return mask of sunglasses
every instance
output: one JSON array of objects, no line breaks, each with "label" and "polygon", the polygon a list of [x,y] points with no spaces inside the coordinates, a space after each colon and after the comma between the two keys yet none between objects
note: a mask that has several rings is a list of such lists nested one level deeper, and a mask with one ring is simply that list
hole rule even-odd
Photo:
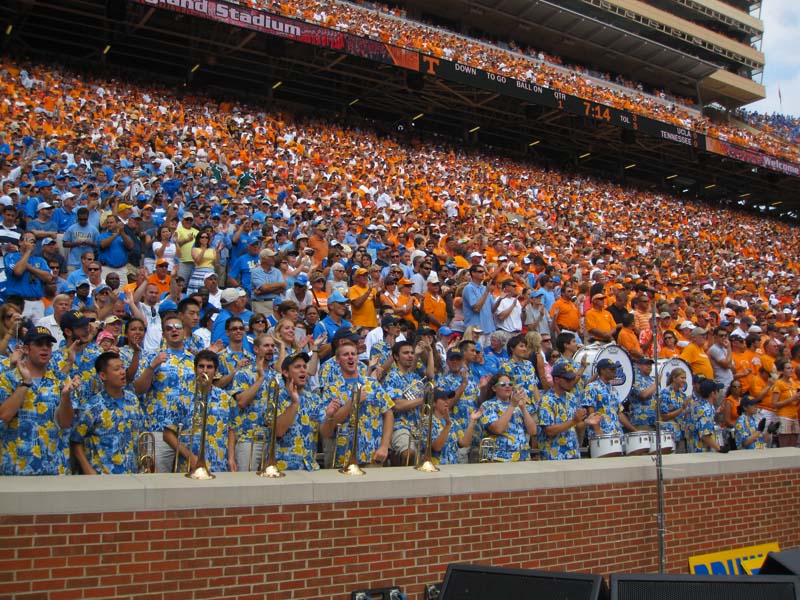
[{"label": "sunglasses", "polygon": [[258,324],[262,324],[266,323],[266,321],[261,319],[255,319],[257,320],[252,320],[249,322],[253,325]]},{"label": "sunglasses", "polygon": [[234,326],[229,328],[229,331],[244,331],[244,327],[242,326]]},{"label": "sunglasses", "polygon": [[167,331],[179,331],[184,329],[184,325],[181,323],[173,323],[165,325],[164,329]]},{"label": "sunglasses", "polygon": [[513,383],[509,382],[503,382],[495,384],[495,387],[499,387],[503,388],[508,387],[512,387],[513,385]]},{"label": "sunglasses", "polygon": [[99,268],[87,268],[87,271],[92,272],[96,272],[102,270]]}]

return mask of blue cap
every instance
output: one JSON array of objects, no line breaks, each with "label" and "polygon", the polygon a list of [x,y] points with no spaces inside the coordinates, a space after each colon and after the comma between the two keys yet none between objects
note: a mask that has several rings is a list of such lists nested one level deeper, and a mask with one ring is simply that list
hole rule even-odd
[{"label": "blue cap", "polygon": [[332,293],[328,298],[327,303],[346,303],[350,301],[337,290]]},{"label": "blue cap", "polygon": [[309,280],[308,279],[307,275],[305,273],[301,273],[295,277],[294,284],[295,285],[301,286],[305,286],[307,285]]},{"label": "blue cap", "polygon": [[173,301],[168,299],[161,302],[158,309],[159,314],[164,314],[162,313],[177,311],[179,306]]},{"label": "blue cap", "polygon": [[533,298],[539,297],[543,297],[545,294],[544,290],[540,289],[537,289],[532,292],[531,291],[530,297]]},{"label": "blue cap", "polygon": [[607,368],[612,368],[616,369],[620,367],[620,363],[611,360],[607,358],[603,358],[597,362],[595,366],[596,370]]},{"label": "blue cap", "polygon": [[438,331],[438,335],[442,335],[447,336],[451,335],[455,332],[449,328],[445,326],[441,326]]}]

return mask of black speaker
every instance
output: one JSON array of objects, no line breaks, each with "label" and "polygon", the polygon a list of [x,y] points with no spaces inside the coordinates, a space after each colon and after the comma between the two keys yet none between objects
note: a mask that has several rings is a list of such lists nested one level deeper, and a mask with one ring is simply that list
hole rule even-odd
[{"label": "black speaker", "polygon": [[440,600],[584,600],[606,600],[608,596],[608,589],[601,575],[582,574],[505,568],[475,565],[452,564],[448,566],[442,586]]},{"label": "black speaker", "polygon": [[800,600],[800,578],[788,576],[721,576],[612,574],[610,580],[611,600]]},{"label": "black speaker", "polygon": [[759,571],[758,575],[800,575],[800,549],[777,552],[770,552],[767,556],[762,566]]}]

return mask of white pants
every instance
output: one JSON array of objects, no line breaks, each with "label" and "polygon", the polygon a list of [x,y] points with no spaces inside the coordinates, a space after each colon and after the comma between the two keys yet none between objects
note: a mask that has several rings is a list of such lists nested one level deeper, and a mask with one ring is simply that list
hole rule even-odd
[{"label": "white pants", "polygon": [[[235,460],[237,465],[238,471],[243,472],[250,470],[255,471],[259,469],[264,445],[264,442],[252,442],[244,441],[242,442],[237,442],[235,448]],[[252,466],[251,463],[251,448],[252,450]]]}]

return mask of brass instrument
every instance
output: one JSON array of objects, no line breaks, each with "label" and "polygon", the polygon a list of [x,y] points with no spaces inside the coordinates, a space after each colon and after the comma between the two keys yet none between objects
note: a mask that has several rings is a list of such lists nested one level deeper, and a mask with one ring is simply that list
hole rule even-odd
[{"label": "brass instrument", "polygon": [[[353,387],[351,398],[351,405],[349,421],[349,426],[351,430],[351,443],[349,451],[345,456],[345,465],[339,471],[340,473],[353,476],[363,476],[366,472],[358,465],[358,435],[359,415],[361,404],[361,393],[362,387],[360,383],[356,383]],[[336,453],[337,444],[334,451],[334,464],[335,466]],[[338,443],[338,436],[336,440]]]},{"label": "brass instrument", "polygon": [[495,438],[488,436],[481,438],[479,449],[479,463],[493,462],[497,444]]},{"label": "brass instrument", "polygon": [[[254,469],[253,461],[255,448],[257,443],[262,444],[262,448],[266,441],[266,432],[262,430],[256,431],[254,430],[251,436],[251,447],[248,465],[248,471],[253,471]],[[257,468],[254,470],[258,470],[260,464],[254,466]]]},{"label": "brass instrument", "polygon": [[405,400],[412,401],[419,397],[423,393],[424,385],[425,385],[424,381],[420,379],[417,379],[403,389],[402,396]]},{"label": "brass instrument", "polygon": [[[280,386],[277,376],[270,383],[270,387],[271,391],[270,398],[272,413],[270,420],[271,423],[269,444],[265,443],[262,452],[261,460],[262,470],[256,472],[259,477],[276,478],[284,477],[286,474],[278,469],[276,457],[276,438],[279,403],[278,400]],[[270,406],[268,402],[267,409],[269,412]]]},{"label": "brass instrument", "polygon": [[186,477],[197,480],[208,480],[216,478],[210,471],[207,465],[205,456],[206,436],[208,413],[208,399],[211,389],[211,378],[205,373],[200,374],[196,383],[196,387],[192,420],[190,443],[193,443],[196,430],[199,430],[200,440],[197,456],[197,461],[195,467],[187,472]]},{"label": "brass instrument", "polygon": [[432,452],[433,409],[434,401],[434,382],[430,380],[424,384],[424,400],[420,409],[419,424],[419,436],[421,441],[422,433],[423,421],[427,421],[427,433],[425,454],[425,458],[421,465],[419,463],[419,452],[417,452],[417,464],[414,468],[419,471],[430,473],[439,471],[439,468],[433,463],[431,458]]},{"label": "brass instrument", "polygon": [[141,432],[137,439],[137,463],[139,472],[147,474],[156,473],[155,450],[155,438],[152,432]]}]

